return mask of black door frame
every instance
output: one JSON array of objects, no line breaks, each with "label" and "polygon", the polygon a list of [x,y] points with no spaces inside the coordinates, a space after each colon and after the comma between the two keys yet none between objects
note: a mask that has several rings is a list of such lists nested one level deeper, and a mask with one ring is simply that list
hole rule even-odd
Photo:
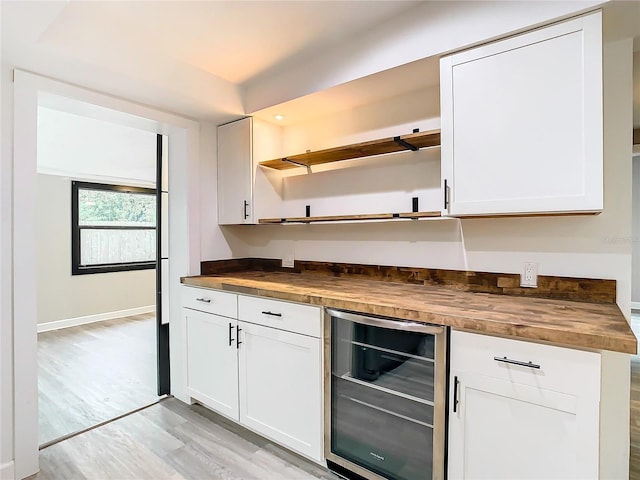
[{"label": "black door frame", "polygon": [[169,324],[162,324],[163,313],[162,306],[162,229],[165,228],[162,221],[162,206],[163,150],[163,135],[157,133],[157,139],[156,148],[157,152],[156,165],[156,202],[157,208],[156,229],[156,304],[157,360],[157,392],[159,396],[170,394],[170,363],[169,340]]}]

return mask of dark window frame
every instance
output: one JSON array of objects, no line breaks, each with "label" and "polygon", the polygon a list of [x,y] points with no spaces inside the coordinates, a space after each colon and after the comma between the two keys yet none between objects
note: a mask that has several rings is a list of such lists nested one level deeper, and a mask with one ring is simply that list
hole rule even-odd
[{"label": "dark window frame", "polygon": [[114,191],[126,193],[134,193],[157,196],[157,190],[152,188],[130,186],[98,183],[77,181],[72,181],[71,190],[71,203],[72,275],[78,275],[115,272],[155,269],[157,260],[136,262],[112,263],[84,266],[80,264],[81,254],[81,244],[80,240],[81,230],[85,228],[95,230],[102,229],[125,230],[155,230],[157,236],[157,222],[155,227],[121,226],[97,226],[83,227],[79,225],[79,190],[85,190]]}]

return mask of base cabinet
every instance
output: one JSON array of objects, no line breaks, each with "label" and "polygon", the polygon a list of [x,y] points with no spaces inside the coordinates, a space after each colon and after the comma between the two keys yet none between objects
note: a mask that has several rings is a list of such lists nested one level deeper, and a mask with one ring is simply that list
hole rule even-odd
[{"label": "base cabinet", "polygon": [[[224,296],[198,294],[198,289],[184,287],[183,305],[190,305],[182,310],[186,328],[187,374],[187,392],[194,400],[285,446],[318,462],[323,460],[322,364],[321,339],[321,309],[315,307],[212,291],[202,290]],[[218,315],[219,309],[242,320]],[[233,295],[237,308],[231,308],[228,295]]]},{"label": "base cabinet", "polygon": [[314,459],[322,459],[321,430],[321,380],[317,374],[321,369],[320,339],[244,322],[240,322],[241,336],[242,343],[239,350],[239,372],[240,422],[254,430]]},{"label": "base cabinet", "polygon": [[453,331],[451,338],[451,360],[449,426],[449,460],[448,471],[450,479],[595,479],[599,477],[599,410],[600,354]]},{"label": "base cabinet", "polygon": [[186,323],[187,345],[187,388],[189,394],[211,408],[235,420],[239,420],[237,377],[237,370],[238,360],[235,343],[232,339],[237,327],[237,320],[189,309],[183,307],[183,317]]}]

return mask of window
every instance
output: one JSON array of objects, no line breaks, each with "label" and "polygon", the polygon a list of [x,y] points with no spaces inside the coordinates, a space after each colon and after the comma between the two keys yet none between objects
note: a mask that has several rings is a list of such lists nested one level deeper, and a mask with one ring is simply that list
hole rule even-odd
[{"label": "window", "polygon": [[72,275],[156,268],[156,190],[147,188],[72,181]]}]

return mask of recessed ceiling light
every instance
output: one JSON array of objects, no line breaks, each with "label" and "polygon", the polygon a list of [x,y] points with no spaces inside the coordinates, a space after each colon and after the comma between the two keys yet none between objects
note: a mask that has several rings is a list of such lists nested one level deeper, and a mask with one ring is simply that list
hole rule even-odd
[{"label": "recessed ceiling light", "polygon": [[279,121],[284,119],[284,116],[280,114],[278,114],[274,116],[275,119]]}]

